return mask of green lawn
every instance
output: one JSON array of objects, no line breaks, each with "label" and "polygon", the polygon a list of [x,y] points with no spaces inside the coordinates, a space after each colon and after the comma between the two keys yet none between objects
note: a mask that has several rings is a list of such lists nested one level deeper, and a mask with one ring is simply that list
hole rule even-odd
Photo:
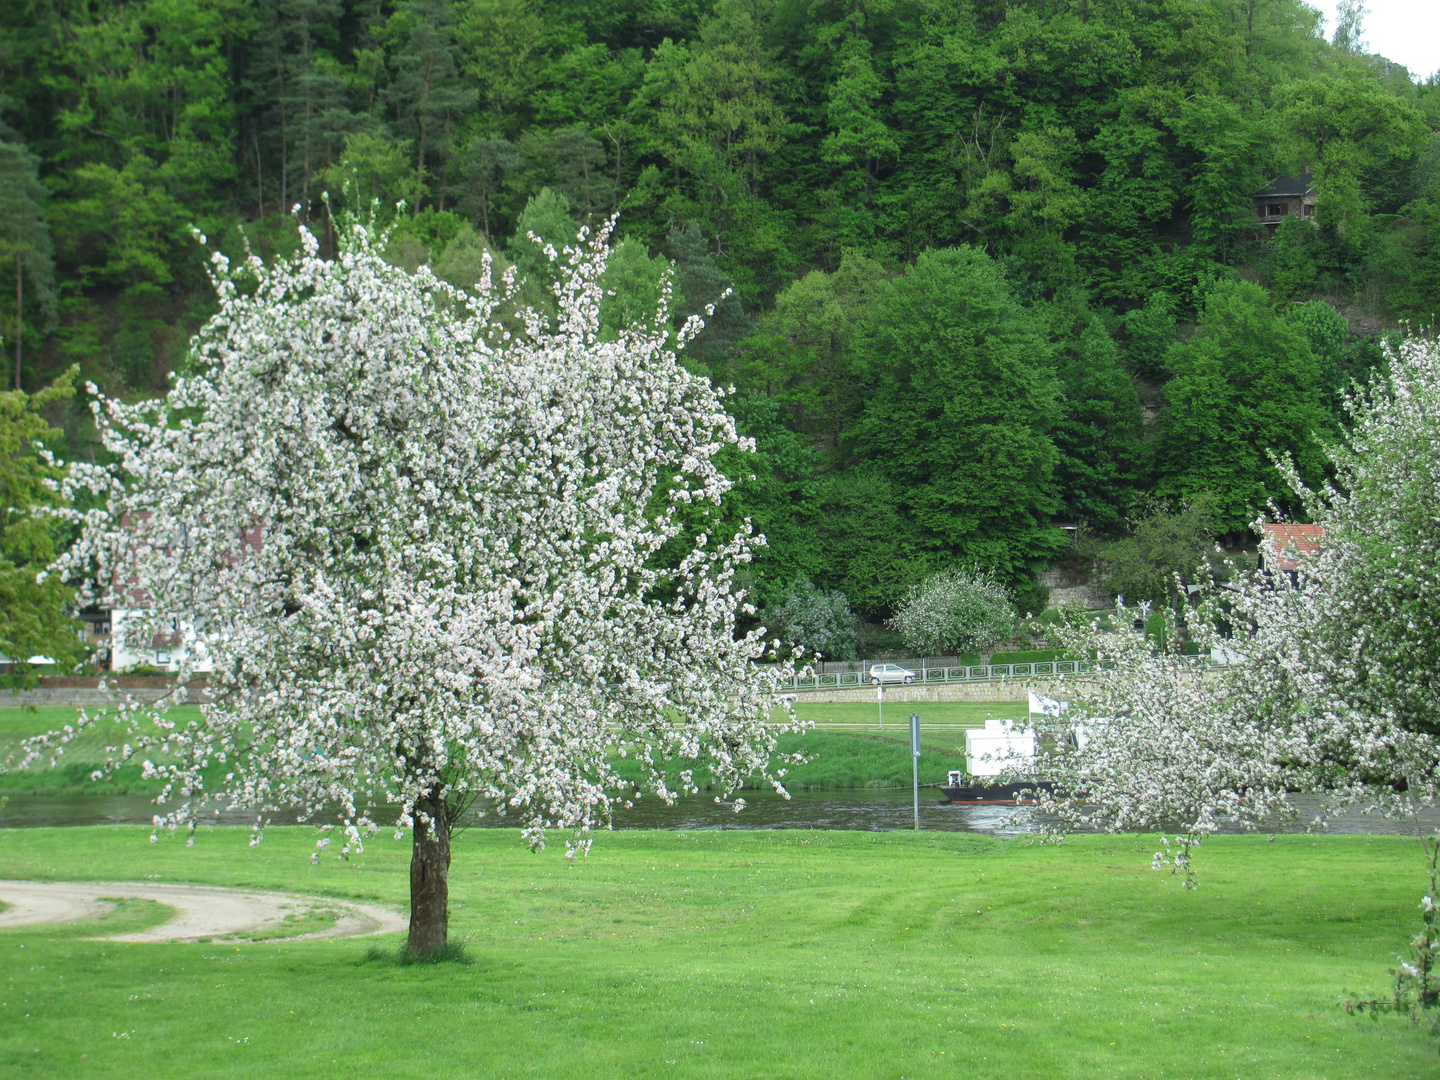
[{"label": "green lawn", "polygon": [[[1082,837],[1059,848],[956,834],[758,832],[604,834],[590,857],[568,866],[558,845],[532,856],[513,831],[473,830],[458,837],[452,874],[452,930],[476,960],[471,966],[405,967],[368,959],[365,941],[117,946],[55,931],[0,933],[0,1075],[7,1077],[236,1077],[731,1078],[1103,1078],[1201,1080],[1381,1077],[1392,1080],[1440,1075],[1434,1046],[1404,1022],[1349,1019],[1334,1004],[1342,990],[1382,991],[1392,954],[1412,931],[1421,879],[1417,842],[1393,837],[1218,838],[1200,852],[1201,889],[1189,892],[1148,868],[1148,837]],[[274,888],[404,903],[409,844],[377,837],[353,860],[309,866],[314,831],[273,828],[253,851],[243,829],[204,830],[193,850],[170,839],[152,846],[145,828],[0,831],[0,865],[10,877],[175,880]]]},{"label": "green lawn", "polygon": [[[948,703],[890,706],[884,731],[878,729],[874,704],[800,702],[795,708],[800,719],[814,723],[817,730],[804,736],[782,736],[780,750],[786,753],[802,752],[813,759],[805,765],[791,768],[785,780],[794,790],[910,786],[910,762],[902,747],[908,743],[908,717],[912,710],[922,715],[921,783],[941,783],[949,770],[963,768],[964,728],[981,725],[990,717],[1023,718],[1025,703]],[[106,748],[122,742],[125,734],[111,721],[102,721],[70,743],[53,768],[44,763],[22,773],[0,774],[0,794],[87,790],[107,793],[159,791],[158,781],[142,781],[139,763],[123,767],[100,783],[88,779],[105,757]],[[0,709],[0,759],[12,751],[21,737],[56,729],[75,721],[76,709],[48,708],[32,712],[19,709]],[[180,725],[199,718],[199,706],[184,706],[171,710],[170,718]],[[617,759],[623,776],[638,780],[639,769]],[[695,772],[702,789],[708,787],[708,772],[702,767]],[[146,753],[152,760],[166,761],[165,754]],[[677,762],[669,771],[673,778],[682,766]]]}]

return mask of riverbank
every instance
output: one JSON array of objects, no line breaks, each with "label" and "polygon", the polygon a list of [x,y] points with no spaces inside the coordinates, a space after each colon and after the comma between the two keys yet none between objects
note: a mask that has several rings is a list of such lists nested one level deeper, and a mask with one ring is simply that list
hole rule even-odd
[{"label": "riverbank", "polygon": [[[1420,879],[1417,843],[1396,838],[1215,838],[1199,852],[1200,888],[1192,892],[1148,868],[1154,837],[1079,837],[1058,848],[972,836],[841,833],[625,833],[600,836],[592,855],[568,865],[558,845],[532,856],[514,831],[472,830],[457,837],[451,875],[452,931],[474,958],[470,966],[396,967],[358,942],[114,946],[52,931],[0,933],[0,1072],[18,1077],[414,1076],[750,1078],[995,1076],[1197,1080],[1270,1077],[1393,1078],[1433,1075],[1434,1047],[1402,1020],[1356,1021],[1333,1005],[1341,991],[1383,992],[1394,953],[1412,932]],[[245,829],[202,830],[194,849],[170,838],[150,845],[147,828],[0,830],[0,863],[11,878],[181,881],[405,904],[409,843],[378,836],[347,862],[328,855],[313,867],[314,829],[273,829],[251,850]]]}]

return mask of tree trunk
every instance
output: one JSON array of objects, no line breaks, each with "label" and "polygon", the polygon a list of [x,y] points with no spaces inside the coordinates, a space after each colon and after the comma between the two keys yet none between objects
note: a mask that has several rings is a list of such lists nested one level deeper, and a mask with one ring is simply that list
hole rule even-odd
[{"label": "tree trunk", "polygon": [[[407,952],[415,956],[430,953],[446,946],[448,926],[448,873],[451,856],[451,825],[443,799],[433,794],[417,802],[410,873],[411,907]],[[428,815],[429,821],[422,820],[420,814]]]},{"label": "tree trunk", "polygon": [[16,340],[15,363],[15,391],[21,391],[22,352],[23,342],[23,276],[22,255],[17,250],[16,257]]}]

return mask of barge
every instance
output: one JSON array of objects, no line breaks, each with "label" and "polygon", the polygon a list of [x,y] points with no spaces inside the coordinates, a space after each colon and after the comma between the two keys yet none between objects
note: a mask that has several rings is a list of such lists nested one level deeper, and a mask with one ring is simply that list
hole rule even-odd
[{"label": "barge", "polygon": [[967,777],[959,771],[952,771],[949,775],[949,783],[940,789],[948,803],[959,805],[1016,805],[1033,801],[1033,798],[1022,798],[1020,793],[1026,791],[1053,790],[1053,784],[1046,781],[1024,781],[1004,783],[985,783],[985,777]]},{"label": "barge", "polygon": [[940,789],[949,803],[963,805],[1014,805],[1033,800],[1021,798],[1021,792],[1054,789],[1049,782],[1037,780],[1002,781],[998,778],[1008,767],[1034,760],[1036,741],[1035,731],[1018,728],[1013,720],[986,720],[984,728],[966,730],[966,772],[955,770],[949,773],[948,784]]}]

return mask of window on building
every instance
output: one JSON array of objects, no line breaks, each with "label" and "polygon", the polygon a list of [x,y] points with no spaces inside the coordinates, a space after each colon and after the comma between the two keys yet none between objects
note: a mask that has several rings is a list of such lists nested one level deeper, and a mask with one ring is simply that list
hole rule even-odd
[{"label": "window on building", "polygon": [[1285,215],[1286,209],[1286,204],[1266,204],[1266,217],[1280,217]]},{"label": "window on building", "polygon": [[1305,204],[1303,212],[1303,216],[1308,217],[1312,216],[1316,206],[1312,204]]}]

